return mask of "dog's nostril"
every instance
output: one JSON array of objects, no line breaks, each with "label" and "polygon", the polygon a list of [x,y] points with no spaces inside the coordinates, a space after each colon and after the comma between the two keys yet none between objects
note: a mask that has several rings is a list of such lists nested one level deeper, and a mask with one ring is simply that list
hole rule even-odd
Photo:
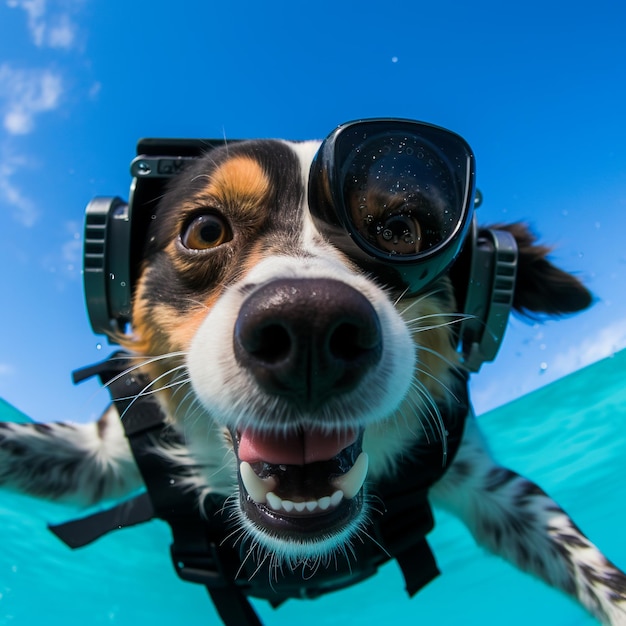
[{"label": "dog's nostril", "polygon": [[260,361],[270,365],[278,363],[288,358],[291,351],[292,342],[288,331],[281,325],[277,323],[273,323],[260,328],[256,334],[255,341],[248,344],[247,349],[250,354]]},{"label": "dog's nostril", "polygon": [[374,347],[376,344],[375,337],[373,341],[370,333],[368,334],[365,330],[355,324],[345,323],[341,323],[331,334],[329,342],[329,349],[331,354],[334,358],[349,362],[358,359]]}]

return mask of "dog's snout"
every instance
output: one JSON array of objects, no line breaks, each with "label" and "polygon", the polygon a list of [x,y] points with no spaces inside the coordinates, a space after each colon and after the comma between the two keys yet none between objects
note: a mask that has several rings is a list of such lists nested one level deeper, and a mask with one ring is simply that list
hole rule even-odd
[{"label": "dog's snout", "polygon": [[382,352],[382,335],[378,316],[369,300],[357,290],[341,281],[321,279],[285,279],[271,282],[252,293],[242,305],[235,325],[234,342],[235,354],[240,364],[248,369],[266,392],[284,397],[306,410],[318,408],[328,397],[353,390],[368,372],[380,359]]}]

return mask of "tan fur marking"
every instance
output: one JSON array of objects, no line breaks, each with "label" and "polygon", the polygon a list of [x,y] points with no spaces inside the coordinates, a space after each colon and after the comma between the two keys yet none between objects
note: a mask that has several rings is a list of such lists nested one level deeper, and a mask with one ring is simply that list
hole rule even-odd
[{"label": "tan fur marking", "polygon": [[195,334],[218,298],[220,293],[216,292],[212,292],[210,296],[204,301],[204,305],[190,310],[183,318],[175,306],[161,305],[156,309],[155,316],[160,322],[173,350],[180,350],[187,351]]},{"label": "tan fur marking", "polygon": [[[205,301],[182,317],[180,311],[173,306],[166,304],[148,305],[140,300],[136,301],[134,331],[132,338],[125,338],[119,343],[139,356],[149,357],[187,351],[194,336],[211,308],[220,295],[219,291],[214,291]],[[177,384],[168,389],[175,379],[169,372],[177,374],[178,370],[172,368],[184,362],[184,357],[180,356],[152,361],[142,367],[152,380],[158,381],[154,388],[165,389],[164,396],[168,397],[178,389]],[[136,364],[141,364],[142,359],[138,359]]]},{"label": "tan fur marking", "polygon": [[191,341],[205,317],[220,295],[220,291],[213,291],[205,300],[203,304],[199,304],[183,317],[175,305],[164,304],[148,305],[146,300],[141,297],[142,287],[140,283],[133,313],[133,335],[132,339],[124,341],[124,346],[138,354],[147,356],[164,354],[176,351],[186,351],[189,347]]},{"label": "tan fur marking", "polygon": [[218,199],[226,206],[231,206],[235,205],[239,207],[253,209],[260,206],[266,200],[270,187],[270,183],[260,164],[250,157],[238,156],[228,160],[223,164],[211,175],[209,184],[205,190],[207,194]]}]

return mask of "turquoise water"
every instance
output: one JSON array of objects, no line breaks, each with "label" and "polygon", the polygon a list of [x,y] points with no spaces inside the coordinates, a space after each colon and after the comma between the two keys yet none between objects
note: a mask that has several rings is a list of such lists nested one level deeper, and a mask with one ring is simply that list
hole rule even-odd
[{"label": "turquoise water", "polygon": [[[77,515],[72,509],[2,492],[0,496],[0,528],[3,545],[0,555],[0,626],[40,624],[74,626],[113,624],[127,626],[216,625],[220,623],[203,588],[177,579],[168,557],[169,536],[167,527],[158,521],[117,532],[82,550],[70,551],[46,530],[46,523],[63,521]],[[626,350],[479,418],[497,459],[538,482],[568,511],[587,535],[617,564],[626,567],[626,357]],[[498,559],[484,555],[457,521],[437,511],[437,525],[430,538],[443,574],[413,599],[406,598],[400,573],[393,563],[383,568],[375,578],[348,590],[313,601],[291,601],[275,611],[263,602],[255,603],[266,624],[330,625],[414,623],[444,626],[462,624],[580,626],[595,623],[569,599],[520,573]]]}]

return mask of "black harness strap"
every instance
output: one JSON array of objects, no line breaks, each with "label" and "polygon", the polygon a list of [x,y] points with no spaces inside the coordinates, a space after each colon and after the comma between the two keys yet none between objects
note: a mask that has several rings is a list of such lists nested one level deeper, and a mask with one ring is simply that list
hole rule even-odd
[{"label": "black harness strap", "polygon": [[405,580],[407,593],[412,596],[440,573],[426,537],[435,524],[428,498],[428,491],[443,475],[454,460],[462,439],[469,406],[467,375],[457,370],[450,385],[450,402],[439,409],[444,423],[447,446],[447,459],[444,464],[443,445],[439,437],[418,441],[406,455],[404,460],[392,475],[379,480],[374,489],[386,507],[384,513],[375,523],[381,538],[381,543],[399,563]]},{"label": "black harness strap", "polygon": [[407,593],[412,596],[440,574],[435,558],[425,537],[433,529],[434,521],[425,493],[411,493],[410,488],[405,492],[384,496],[385,511],[378,525],[382,544],[400,566],[404,578]]},{"label": "black harness strap", "polygon": [[[141,514],[131,518],[131,523],[147,521],[149,513],[169,523],[172,533],[171,555],[177,573],[183,580],[202,583],[207,589],[221,618],[226,626],[263,626],[247,598],[235,582],[235,572],[230,571],[221,555],[220,544],[223,538],[220,524],[212,524],[212,514],[223,506],[224,497],[211,497],[206,506],[207,520],[203,520],[199,508],[199,494],[192,489],[181,489],[177,483],[177,471],[158,450],[162,445],[183,444],[175,432],[168,426],[166,417],[154,395],[150,379],[131,367],[131,362],[127,353],[117,352],[106,361],[73,373],[76,383],[97,374],[103,385],[107,387],[119,413],[127,438],[146,487],[147,493],[102,514],[100,518],[92,521],[106,524],[113,519],[118,520],[129,509]],[[58,527],[54,533],[60,535]]]},{"label": "black harness strap", "polygon": [[[184,445],[168,421],[153,393],[150,379],[129,367],[132,363],[128,354],[119,352],[102,362],[74,373],[75,382],[97,375],[110,392],[119,414],[135,459],[148,491],[111,509],[50,528],[56,535],[73,548],[85,545],[111,530],[143,522],[156,517],[168,522],[172,532],[171,555],[176,572],[182,580],[204,584],[225,626],[262,626],[248,599],[249,595],[266,599],[275,607],[290,598],[313,598],[356,583],[375,574],[379,566],[394,557],[398,562],[404,576],[407,592],[412,596],[440,573],[426,539],[434,523],[427,495],[429,487],[443,475],[441,441],[419,442],[393,477],[379,481],[372,489],[385,506],[384,514],[375,518],[368,530],[377,542],[356,542],[353,548],[355,562],[337,563],[333,570],[321,568],[313,573],[299,569],[283,572],[283,578],[274,582],[267,563],[258,564],[247,558],[251,546],[228,538],[231,530],[224,512],[225,496],[214,494],[201,498],[197,491],[181,485],[180,469],[158,451],[164,446]],[[468,403],[466,377],[459,376],[454,391],[457,402],[443,411],[448,443],[448,463],[452,462],[461,439]]]},{"label": "black harness strap", "polygon": [[109,509],[103,510],[82,518],[55,525],[48,525],[49,529],[62,541],[74,549],[85,546],[95,541],[110,531],[147,522],[156,517],[148,492],[125,501],[118,505]]}]

